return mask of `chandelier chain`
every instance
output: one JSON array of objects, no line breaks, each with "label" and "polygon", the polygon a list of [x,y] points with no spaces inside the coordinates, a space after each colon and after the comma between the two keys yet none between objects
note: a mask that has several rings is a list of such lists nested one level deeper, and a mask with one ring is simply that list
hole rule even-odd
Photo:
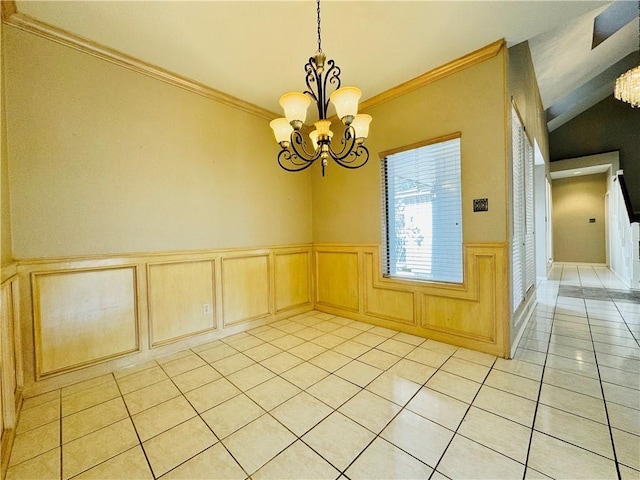
[{"label": "chandelier chain", "polygon": [[318,44],[318,52],[322,52],[321,43],[321,27],[320,6],[320,0],[316,0],[317,6],[317,24]]}]

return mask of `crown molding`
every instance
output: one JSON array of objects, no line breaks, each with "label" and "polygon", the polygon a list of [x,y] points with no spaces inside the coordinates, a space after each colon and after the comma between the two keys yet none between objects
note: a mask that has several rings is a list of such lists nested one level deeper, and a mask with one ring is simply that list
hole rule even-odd
[{"label": "crown molding", "polygon": [[27,15],[17,12],[14,1],[7,1],[2,0],[2,13],[3,23],[93,56],[147,76],[175,86],[253,115],[269,120],[275,119],[278,115],[261,107],[214,89],[197,81],[179,75],[152,64],[143,61],[74,34],[37,20]]},{"label": "crown molding", "polygon": [[505,45],[505,40],[501,39],[464,56],[440,66],[421,75],[366,100],[361,103],[359,108],[360,112],[369,109],[398,97],[404,95],[431,83],[439,80],[474,65],[494,57],[498,55]]}]

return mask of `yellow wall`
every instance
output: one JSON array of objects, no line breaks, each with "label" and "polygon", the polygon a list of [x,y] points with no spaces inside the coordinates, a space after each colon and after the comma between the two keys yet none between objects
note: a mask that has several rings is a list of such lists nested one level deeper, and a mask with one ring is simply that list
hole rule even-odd
[{"label": "yellow wall", "polygon": [[277,147],[270,132],[268,121],[14,28],[5,26],[5,55],[12,223],[14,258],[25,258],[299,244],[311,242],[311,193],[309,173],[293,175],[276,167]]},{"label": "yellow wall", "polygon": [[[554,260],[560,262],[606,263],[605,226],[605,203],[604,199],[607,188],[607,180],[606,173],[598,174],[558,179],[554,179],[552,183],[553,213],[553,238]],[[596,218],[596,223],[589,223],[589,218]]]},{"label": "yellow wall", "polygon": [[0,76],[0,219],[0,265],[6,265],[10,263],[12,259],[12,249],[11,226],[9,187],[6,124],[6,109],[5,94],[4,53],[3,48],[2,33],[6,28],[0,21],[0,67],[1,71]]},{"label": "yellow wall", "polygon": [[[380,152],[461,131],[463,231],[464,242],[504,242],[507,238],[505,151],[505,123],[504,116],[505,94],[504,78],[505,60],[502,51],[498,56],[365,111],[373,117],[367,146],[370,152],[370,160],[366,166],[354,172],[343,169],[330,162],[325,177],[321,177],[317,168],[313,173],[313,243],[381,243]],[[489,212],[472,213],[473,198],[489,198]]]}]

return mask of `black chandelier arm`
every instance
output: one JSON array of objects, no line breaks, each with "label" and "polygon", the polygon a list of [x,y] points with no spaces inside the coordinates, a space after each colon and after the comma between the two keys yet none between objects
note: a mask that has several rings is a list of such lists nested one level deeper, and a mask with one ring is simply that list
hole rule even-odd
[{"label": "black chandelier arm", "polygon": [[362,144],[357,144],[348,154],[346,158],[350,158],[350,160],[345,160],[345,156],[341,158],[336,157],[334,153],[330,152],[331,158],[339,165],[346,168],[351,169],[355,169],[359,168],[363,166],[368,162],[369,158],[369,152],[367,148]]},{"label": "black chandelier arm", "polygon": [[277,160],[280,167],[287,171],[292,172],[296,172],[304,170],[310,167],[314,162],[312,161],[307,161],[302,158],[303,162],[299,163],[295,161],[296,158],[300,159],[299,157],[298,157],[287,148],[282,148],[278,155]]},{"label": "black chandelier arm", "polygon": [[[328,87],[332,86],[334,91],[340,88],[341,84],[340,75],[341,71],[340,67],[336,65],[334,60],[328,60],[327,63],[329,67],[326,71],[323,86],[325,92],[328,92]],[[329,100],[328,95],[325,102],[325,113],[328,106]]]},{"label": "black chandelier arm", "polygon": [[342,148],[339,152],[332,149],[331,154],[332,158],[338,162],[342,162],[351,155],[356,145],[355,131],[353,126],[348,126],[344,131],[343,135],[340,141]]},{"label": "black chandelier arm", "polygon": [[291,133],[290,142],[290,147],[294,155],[299,158],[306,162],[312,162],[319,158],[320,154],[319,150],[314,152],[307,151],[306,146],[307,145],[303,135],[300,131],[295,131],[295,130]]},{"label": "black chandelier arm", "polygon": [[319,105],[319,95],[316,94],[312,85],[315,84],[319,94],[321,93],[321,87],[319,87],[321,79],[319,74],[317,70],[317,66],[314,58],[312,56],[305,66],[306,77],[305,75],[305,82],[309,90],[307,90],[302,93],[309,95]]}]

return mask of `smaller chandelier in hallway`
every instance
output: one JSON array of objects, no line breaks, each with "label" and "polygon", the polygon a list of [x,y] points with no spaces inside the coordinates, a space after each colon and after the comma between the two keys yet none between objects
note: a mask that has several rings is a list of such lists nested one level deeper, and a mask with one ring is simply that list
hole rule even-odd
[{"label": "smaller chandelier in hallway", "polygon": [[[310,167],[316,160],[321,159],[323,177],[330,157],[340,166],[351,169],[359,168],[365,165],[369,158],[369,153],[363,142],[367,139],[371,116],[357,113],[361,91],[355,87],[341,87],[340,70],[333,60],[326,60],[326,56],[321,48],[320,0],[317,0],[318,50],[305,66],[305,80],[308,90],[301,93],[293,92],[283,95],[279,102],[285,113],[285,118],[278,118],[269,123],[281,148],[278,157],[279,166],[288,171],[300,171]],[[336,109],[337,115],[344,125],[339,147],[335,149],[332,140],[331,121],[327,119],[327,112],[330,101]],[[314,123],[315,129],[310,132],[306,138],[302,131],[311,99],[316,103],[319,120]],[[334,89],[328,96],[328,88]]]},{"label": "smaller chandelier in hallway", "polygon": [[630,104],[632,108],[640,108],[640,2],[639,0],[638,5],[638,55],[639,57],[638,66],[629,70],[616,79],[614,94],[615,98],[622,101]]}]

